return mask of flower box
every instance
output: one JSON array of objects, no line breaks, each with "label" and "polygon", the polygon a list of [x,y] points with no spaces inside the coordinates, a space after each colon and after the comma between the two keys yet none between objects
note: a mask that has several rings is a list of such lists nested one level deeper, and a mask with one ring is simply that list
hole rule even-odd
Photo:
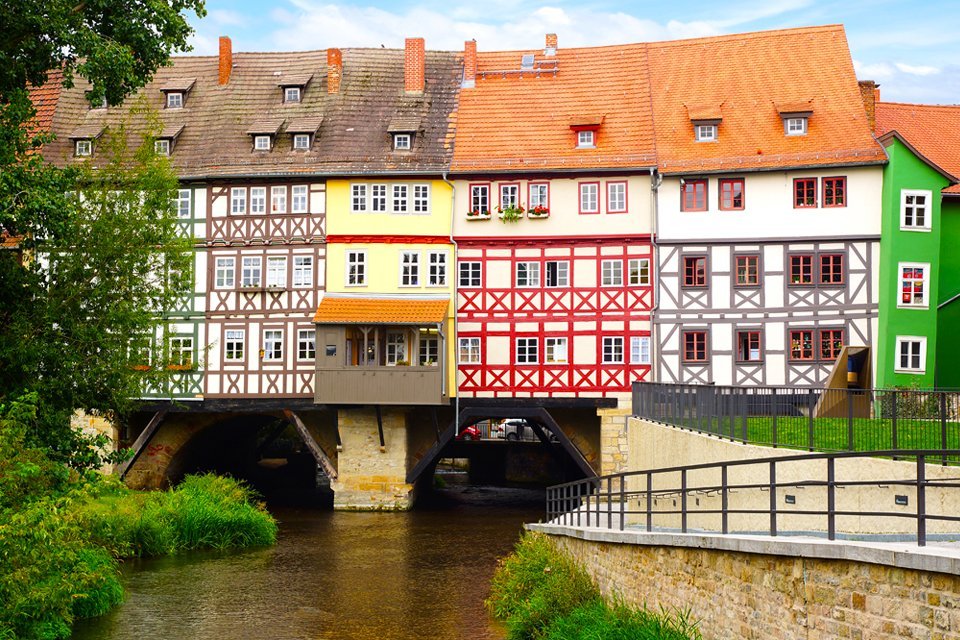
[{"label": "flower box", "polygon": [[528,210],[527,217],[533,219],[538,219],[547,218],[550,216],[550,212],[548,208],[541,206],[535,206]]},{"label": "flower box", "polygon": [[466,216],[467,220],[488,220],[491,218],[491,214],[488,212],[482,212],[478,210],[473,210],[467,212]]},{"label": "flower box", "polygon": [[517,222],[523,217],[525,210],[523,206],[518,204],[518,205],[503,207],[498,206],[497,209],[499,217],[503,223],[513,222]]}]

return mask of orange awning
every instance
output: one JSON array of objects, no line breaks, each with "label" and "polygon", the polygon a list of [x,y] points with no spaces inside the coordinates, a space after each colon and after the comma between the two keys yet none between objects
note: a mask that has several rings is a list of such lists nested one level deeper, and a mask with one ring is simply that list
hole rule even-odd
[{"label": "orange awning", "polygon": [[313,321],[322,324],[398,324],[421,325],[441,324],[446,318],[450,298],[376,297],[338,296],[327,294],[320,303]]}]

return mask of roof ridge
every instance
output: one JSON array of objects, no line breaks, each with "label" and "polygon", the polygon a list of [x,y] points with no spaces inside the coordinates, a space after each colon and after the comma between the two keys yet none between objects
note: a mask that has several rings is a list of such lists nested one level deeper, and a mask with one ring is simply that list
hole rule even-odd
[{"label": "roof ridge", "polygon": [[916,108],[918,107],[926,109],[960,109],[960,104],[935,104],[913,103],[902,102],[882,101],[877,102],[877,106],[883,105],[890,106],[907,107]]},{"label": "roof ridge", "polygon": [[814,33],[844,31],[844,24],[834,24],[796,27],[728,34],[722,34],[682,39],[654,41],[649,42],[648,45],[663,46],[682,46],[710,42],[767,38],[791,34]]}]

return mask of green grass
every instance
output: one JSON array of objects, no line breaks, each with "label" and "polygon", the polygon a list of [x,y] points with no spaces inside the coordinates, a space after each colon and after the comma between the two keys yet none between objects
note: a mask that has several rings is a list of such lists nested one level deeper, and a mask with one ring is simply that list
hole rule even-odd
[{"label": "green grass", "polygon": [[625,640],[629,639],[700,640],[700,633],[684,613],[652,613],[643,609],[634,609],[618,603],[608,604],[582,568],[566,555],[560,552],[549,538],[541,534],[525,533],[517,544],[513,553],[501,561],[494,576],[487,605],[495,617],[505,622],[509,640]]}]

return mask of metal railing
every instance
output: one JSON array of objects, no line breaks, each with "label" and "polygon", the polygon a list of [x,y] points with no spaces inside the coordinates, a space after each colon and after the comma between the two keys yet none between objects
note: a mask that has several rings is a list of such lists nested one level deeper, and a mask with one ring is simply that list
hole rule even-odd
[{"label": "metal railing", "polygon": [[949,449],[960,449],[960,393],[949,391],[890,390],[872,389],[829,389],[774,387],[729,387],[698,384],[633,383],[633,414],[638,417],[744,443],[819,451],[866,451],[920,449],[941,450],[940,463],[956,462],[959,458],[942,453]]},{"label": "metal railing", "polygon": [[[960,450],[904,450],[900,451],[821,453],[701,464],[615,474],[557,485],[547,489],[546,514],[548,523],[618,530],[672,531],[725,534],[782,535],[820,535],[829,538],[915,540],[919,546],[926,546],[929,527],[940,537],[960,540],[960,469],[935,467],[931,474],[926,462],[945,453],[956,457]],[[876,455],[891,456],[896,453],[911,456],[912,463],[865,464],[865,459]]]}]

